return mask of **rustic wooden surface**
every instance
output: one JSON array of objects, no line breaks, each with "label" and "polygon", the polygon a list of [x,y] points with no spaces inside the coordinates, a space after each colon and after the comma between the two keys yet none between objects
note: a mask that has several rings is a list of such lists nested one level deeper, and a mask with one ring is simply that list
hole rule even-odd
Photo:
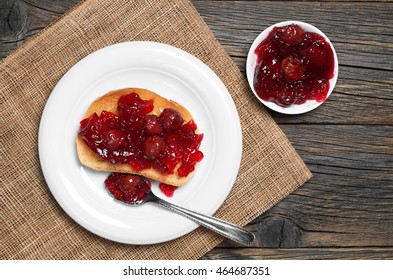
[{"label": "rustic wooden surface", "polygon": [[[350,1],[321,2],[309,1],[298,2],[276,1],[193,1],[193,3],[229,54],[244,74],[247,51],[254,38],[264,29],[274,23],[285,20],[301,20],[316,25],[329,36],[336,49],[340,63],[339,78],[334,92],[327,102],[314,111],[298,116],[284,116],[272,112],[273,116],[315,176],[292,194],[247,226],[258,237],[258,246],[254,248],[245,248],[226,240],[201,259],[393,259],[393,35],[393,3],[389,1],[368,2]],[[0,0],[0,59],[6,56],[35,34],[49,25],[80,0]]]}]

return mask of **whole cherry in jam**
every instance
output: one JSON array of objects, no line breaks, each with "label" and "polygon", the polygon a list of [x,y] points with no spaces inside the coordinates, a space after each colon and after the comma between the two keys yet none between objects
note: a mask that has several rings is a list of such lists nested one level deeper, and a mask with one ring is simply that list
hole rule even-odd
[{"label": "whole cherry in jam", "polygon": [[152,134],[158,134],[163,131],[158,120],[158,117],[155,115],[146,115],[144,121],[144,126],[146,130],[147,133]]},{"label": "whole cherry in jam", "polygon": [[135,175],[119,173],[111,173],[105,181],[105,185],[106,187],[116,199],[127,203],[136,204],[140,204],[146,201],[148,193],[149,193],[151,188],[151,184],[148,180],[143,179],[139,176]]},{"label": "whole cherry in jam", "polygon": [[287,107],[293,104],[302,104],[309,100],[315,100],[322,103],[327,97],[330,85],[329,81],[334,75],[334,56],[333,51],[330,45],[323,36],[312,32],[307,32],[301,26],[294,24],[280,27],[274,27],[267,37],[259,44],[255,50],[257,57],[257,63],[254,74],[254,90],[261,99],[269,102],[273,102],[278,105],[283,107]]},{"label": "whole cherry in jam", "polygon": [[123,132],[121,130],[117,130],[113,129],[114,130],[109,130],[104,133],[103,136],[103,140],[102,138],[103,143],[108,149],[113,150],[118,148],[123,144],[125,140],[125,136]]},{"label": "whole cherry in jam", "polygon": [[290,82],[300,80],[303,75],[305,70],[303,66],[302,65],[302,61],[298,59],[292,57],[288,57],[284,59],[283,59],[281,63],[281,70],[285,76],[286,80]]},{"label": "whole cherry in jam", "polygon": [[99,115],[95,113],[80,122],[80,128],[78,134],[90,149],[105,160],[115,164],[128,164],[137,172],[146,169],[153,168],[165,174],[174,174],[176,169],[179,177],[186,177],[195,169],[195,165],[203,159],[203,154],[199,149],[204,134],[196,134],[197,126],[193,120],[186,122],[177,110],[170,108],[165,108],[159,116],[152,114],[154,107],[154,100],[142,100],[137,93],[131,93],[118,98],[117,114],[104,111]]},{"label": "whole cherry in jam", "polygon": [[166,144],[162,137],[158,136],[157,134],[146,139],[145,144],[145,153],[152,158],[156,158],[164,152]]},{"label": "whole cherry in jam", "polygon": [[304,30],[298,25],[293,24],[288,26],[283,30],[281,37],[282,36],[283,41],[290,46],[297,45],[295,44],[300,44],[304,39]]},{"label": "whole cherry in jam", "polygon": [[180,128],[184,121],[179,112],[171,108],[165,108],[159,117],[160,122],[163,128],[168,131],[172,131]]}]

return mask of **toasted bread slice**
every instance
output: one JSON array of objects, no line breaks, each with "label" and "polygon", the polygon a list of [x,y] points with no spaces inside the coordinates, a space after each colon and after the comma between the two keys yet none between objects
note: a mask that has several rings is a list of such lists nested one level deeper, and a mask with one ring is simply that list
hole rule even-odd
[{"label": "toasted bread slice", "polygon": [[[182,177],[178,176],[177,172],[180,162],[176,168],[174,174],[165,174],[153,168],[147,169],[137,172],[128,164],[114,164],[105,160],[92,151],[78,135],[76,140],[77,148],[77,152],[80,162],[84,165],[98,171],[117,172],[141,175],[142,176],[167,184],[175,186],[181,186],[188,182],[192,177],[196,171],[191,172],[187,177]],[[88,109],[85,115],[85,119],[95,113],[100,115],[103,110],[117,114],[117,105],[120,97],[134,92],[138,94],[141,99],[146,100],[154,99],[154,108],[151,114],[156,114],[158,117],[164,108],[172,108],[178,111],[186,122],[194,119],[188,110],[176,102],[166,99],[151,91],[139,88],[127,88],[109,92],[105,95],[95,100]]]}]

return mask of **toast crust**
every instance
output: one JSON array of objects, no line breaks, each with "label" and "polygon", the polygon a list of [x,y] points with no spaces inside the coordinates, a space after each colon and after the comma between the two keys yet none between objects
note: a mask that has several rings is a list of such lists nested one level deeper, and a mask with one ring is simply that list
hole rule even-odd
[{"label": "toast crust", "polygon": [[[191,179],[195,172],[195,170],[190,173],[187,177],[181,177],[177,175],[177,170],[180,165],[180,162],[175,169],[174,174],[165,174],[153,168],[145,169],[141,171],[137,172],[128,164],[114,164],[105,160],[91,150],[78,135],[76,139],[77,154],[81,164],[98,171],[116,172],[140,175],[163,183],[175,186],[181,186],[187,183]],[[108,92],[108,93],[94,101],[88,109],[84,117],[85,119],[95,113],[100,115],[102,111],[106,111],[118,114],[117,107],[118,101],[120,97],[134,92],[138,94],[141,99],[145,100],[154,99],[154,110],[149,114],[156,114],[158,117],[164,108],[172,108],[178,111],[186,122],[194,119],[188,110],[176,102],[166,99],[151,91],[139,88],[126,88]]]}]

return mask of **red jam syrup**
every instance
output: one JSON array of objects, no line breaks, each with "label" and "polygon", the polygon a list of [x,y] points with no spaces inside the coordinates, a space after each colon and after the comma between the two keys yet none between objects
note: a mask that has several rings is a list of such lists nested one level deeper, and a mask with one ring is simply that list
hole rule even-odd
[{"label": "red jam syrup", "polygon": [[159,116],[152,114],[154,100],[142,100],[136,92],[120,97],[118,103],[118,114],[103,111],[99,116],[95,113],[80,122],[80,128],[78,134],[90,149],[102,158],[114,164],[129,164],[136,172],[153,167],[165,174],[174,174],[175,168],[180,162],[177,172],[180,177],[185,177],[194,170],[196,164],[203,159],[203,154],[199,149],[204,134],[195,134],[197,127],[192,120],[185,123],[180,113],[173,109],[169,108],[164,109]]},{"label": "red jam syrup", "polygon": [[146,199],[151,187],[151,183],[143,179],[139,176],[127,174],[119,173],[111,173],[105,181],[105,185],[115,198],[118,200],[130,203],[143,203]]},{"label": "red jam syrup", "polygon": [[176,186],[171,185],[163,183],[160,183],[159,186],[160,190],[168,197],[172,197],[174,193],[177,188]]},{"label": "red jam syrup", "polygon": [[326,100],[329,89],[329,79],[333,78],[334,74],[334,55],[330,45],[322,36],[312,32],[306,32],[299,25],[293,24],[282,27],[274,27],[265,40],[262,41],[255,50],[257,57],[257,64],[254,76],[254,88],[258,96],[265,101],[273,102],[278,105],[283,107],[287,107],[293,104],[302,104],[309,100],[315,100],[320,103]]}]

